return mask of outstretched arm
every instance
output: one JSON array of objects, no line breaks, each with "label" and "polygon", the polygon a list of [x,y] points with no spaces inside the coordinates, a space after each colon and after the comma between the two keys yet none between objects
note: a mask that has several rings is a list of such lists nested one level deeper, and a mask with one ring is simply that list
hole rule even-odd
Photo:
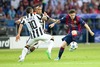
[{"label": "outstretched arm", "polygon": [[57,20],[51,18],[49,19],[55,22],[49,25],[50,28],[55,27],[53,26],[57,23],[60,23],[61,21],[65,22],[66,18],[66,16],[62,17],[61,19]]},{"label": "outstretched arm", "polygon": [[23,24],[20,24],[18,31],[18,33],[16,37],[16,41],[18,41],[20,39],[20,35],[22,30]]},{"label": "outstretched arm", "polygon": [[48,21],[49,19],[49,21],[57,23],[59,21],[48,16],[46,12],[44,12],[44,14],[47,18]]},{"label": "outstretched arm", "polygon": [[85,25],[84,25],[87,30],[88,30],[92,37],[93,35],[94,37],[94,31],[93,33],[89,26],[85,23]]},{"label": "outstretched arm", "polygon": [[55,22],[49,25],[50,28],[55,27],[53,26],[57,23],[60,23],[60,20],[54,20]]},{"label": "outstretched arm", "polygon": [[84,25],[87,30],[88,30],[92,37],[94,34],[86,22],[84,22],[80,17],[79,22],[83,25]]}]

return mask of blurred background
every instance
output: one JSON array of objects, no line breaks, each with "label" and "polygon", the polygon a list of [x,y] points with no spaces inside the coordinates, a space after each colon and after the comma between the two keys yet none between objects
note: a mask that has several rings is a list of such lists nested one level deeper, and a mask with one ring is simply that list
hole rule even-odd
[{"label": "blurred background", "polygon": [[[76,10],[77,14],[78,15],[83,18],[90,27],[92,30],[93,31],[95,32],[95,36],[93,37],[89,35],[87,31],[83,28],[83,34],[80,39],[79,42],[96,42],[100,43],[100,0],[0,0],[0,41],[4,41],[9,39],[9,37],[15,37],[17,33],[18,27],[19,25],[14,22],[23,16],[26,15],[25,10],[28,6],[32,6],[31,7],[35,6],[39,4],[43,6],[42,11],[45,12],[43,11],[47,12],[48,15],[53,18],[58,19],[62,18],[64,16],[68,13],[68,10],[74,8]],[[67,33],[67,28],[65,24],[65,22],[63,22],[60,24],[56,24],[53,28],[49,28],[49,24],[54,23],[52,22],[47,22],[45,25],[45,29],[46,33],[53,35],[66,35]],[[24,26],[22,31],[21,36],[29,36],[28,30],[27,30],[26,26]]]}]

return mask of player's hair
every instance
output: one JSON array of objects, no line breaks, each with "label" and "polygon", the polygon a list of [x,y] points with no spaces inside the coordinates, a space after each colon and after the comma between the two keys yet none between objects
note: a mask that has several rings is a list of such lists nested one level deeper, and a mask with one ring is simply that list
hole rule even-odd
[{"label": "player's hair", "polygon": [[34,11],[40,6],[37,5],[33,7],[33,11]]},{"label": "player's hair", "polygon": [[68,13],[70,14],[75,13],[76,13],[75,9],[70,9]]},{"label": "player's hair", "polygon": [[27,6],[26,11],[27,14],[31,12],[32,8],[33,7],[28,7]]},{"label": "player's hair", "polygon": [[42,5],[38,4],[32,7],[34,8],[32,9],[36,10],[36,8],[41,7],[41,6]]}]

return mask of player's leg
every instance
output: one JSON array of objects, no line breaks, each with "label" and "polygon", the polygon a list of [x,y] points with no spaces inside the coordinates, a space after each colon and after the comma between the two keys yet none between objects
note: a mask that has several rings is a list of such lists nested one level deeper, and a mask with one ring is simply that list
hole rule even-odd
[{"label": "player's leg", "polygon": [[67,45],[68,46],[72,40],[72,36],[73,35],[70,34],[66,35],[63,39],[62,38],[63,42],[61,46],[59,51],[58,56],[55,60],[60,60],[63,53],[66,46]]},{"label": "player's leg", "polygon": [[46,52],[48,56],[49,59],[51,59],[51,52],[54,45],[54,39],[51,35],[45,34],[39,38],[41,39],[39,40],[46,42],[43,44],[48,44],[48,48]]},{"label": "player's leg", "polygon": [[[74,30],[71,32],[72,36],[72,41],[73,39],[72,43],[75,42],[77,42],[79,39],[81,35],[81,32],[76,30]],[[73,51],[76,49],[71,48],[68,50]],[[71,44],[70,42],[70,46],[73,46]]]},{"label": "player's leg", "polygon": [[36,48],[38,48],[38,44],[37,46],[38,42],[35,43],[29,47],[27,55],[28,54],[32,52],[35,51]]},{"label": "player's leg", "polygon": [[48,43],[49,44],[48,49],[48,51],[50,54],[54,45],[54,38],[53,37],[51,38],[50,39]]},{"label": "player's leg", "polygon": [[63,40],[63,42],[61,46],[59,51],[58,56],[55,60],[60,60],[65,48],[65,45],[69,46],[68,45],[74,40],[75,42],[76,37],[81,33],[78,33],[78,32],[74,30],[75,31],[73,31],[69,34],[65,36],[62,40]]},{"label": "player's leg", "polygon": [[24,60],[25,58],[27,54],[28,54],[34,50],[35,50],[35,47],[30,47],[33,43],[33,41],[35,45],[35,42],[36,44],[35,39],[30,39],[27,41],[27,45],[23,48],[22,53],[21,53],[19,62],[25,61]]},{"label": "player's leg", "polygon": [[49,59],[51,59],[51,55],[52,49],[54,45],[54,39],[50,39],[50,42],[49,40],[48,45],[49,45],[47,51],[46,52]]},{"label": "player's leg", "polygon": [[31,46],[27,45],[23,48],[23,49],[21,54],[19,58],[20,58],[19,62],[20,62],[24,61],[25,57],[27,54],[29,50],[29,47]]}]

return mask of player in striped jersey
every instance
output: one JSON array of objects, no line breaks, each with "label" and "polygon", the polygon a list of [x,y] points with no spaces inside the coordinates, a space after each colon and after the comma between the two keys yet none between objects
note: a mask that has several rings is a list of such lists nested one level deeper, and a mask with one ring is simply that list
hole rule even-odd
[{"label": "player in striped jersey", "polygon": [[[27,15],[23,17],[19,27],[18,33],[16,37],[16,41],[18,41],[19,38],[20,40],[20,34],[23,26],[25,23],[30,33],[30,36],[25,47],[23,48],[22,53],[20,56],[20,61],[19,59],[20,62],[24,61],[25,57],[28,53],[30,50],[31,52],[30,47],[36,43],[40,40],[45,42],[51,45],[54,45],[54,42],[50,39],[52,39],[52,36],[45,34],[44,33],[44,32],[40,23],[40,20],[36,17],[39,15],[35,14],[31,14],[33,13],[33,9],[30,7],[29,7],[26,9]],[[51,53],[52,46],[48,48],[48,52]]]},{"label": "player in striped jersey", "polygon": [[[53,22],[57,22],[59,21],[48,16],[46,12],[42,13],[42,7],[38,5],[39,6],[36,6],[34,10],[35,10],[35,12],[39,15],[38,18],[40,21],[41,24],[42,22],[43,28],[45,31],[45,22],[49,21]],[[49,52],[48,53],[48,49],[46,52],[49,59],[51,59],[51,56]],[[51,45],[49,45],[48,48],[50,47],[54,47]],[[52,36],[52,40],[55,40],[53,38],[55,37]],[[44,16],[45,16],[45,17],[44,18]],[[43,19],[42,20],[42,18],[43,18]],[[37,46],[37,45],[36,44],[36,46]]]},{"label": "player in striped jersey", "polygon": [[[41,19],[44,15],[45,16],[44,20],[46,21],[57,22],[59,21],[48,16],[46,12],[42,13],[42,7],[41,6],[37,6],[35,10],[36,12],[40,17],[38,19],[42,20]],[[43,22],[44,21],[42,21],[42,22]]]},{"label": "player in striped jersey", "polygon": [[[43,15],[42,11],[42,7],[40,6],[38,6],[34,8],[34,10],[33,14],[37,14],[36,13],[38,14],[38,19],[40,20],[40,24],[41,22],[44,26],[43,28],[45,29],[45,22],[43,22],[42,18],[45,14],[46,15],[45,20],[47,21],[48,20],[52,22],[56,22],[57,20],[50,18],[46,13],[45,11]],[[51,59],[51,53],[50,53],[52,49],[53,45],[50,45],[49,44],[48,49],[46,52],[49,59]],[[34,48],[38,48],[40,44],[38,44],[38,41],[36,44],[30,47],[31,52],[32,52],[36,49]],[[17,24],[21,23],[20,22],[23,17],[20,18],[20,19],[16,21]],[[54,41],[53,35],[51,40]],[[48,18],[48,19],[47,20],[47,18]],[[51,49],[50,50],[50,48],[51,48]]]}]

